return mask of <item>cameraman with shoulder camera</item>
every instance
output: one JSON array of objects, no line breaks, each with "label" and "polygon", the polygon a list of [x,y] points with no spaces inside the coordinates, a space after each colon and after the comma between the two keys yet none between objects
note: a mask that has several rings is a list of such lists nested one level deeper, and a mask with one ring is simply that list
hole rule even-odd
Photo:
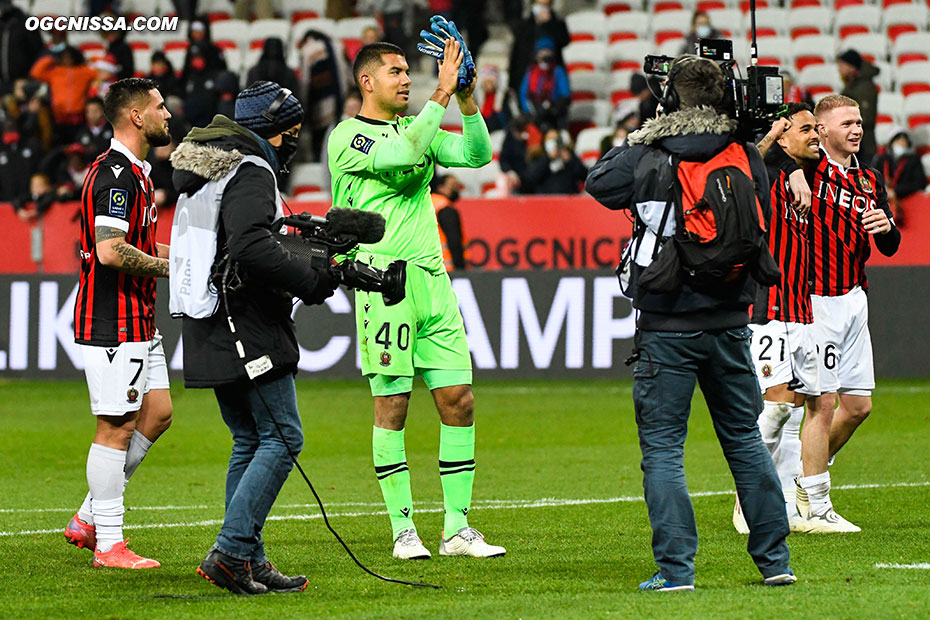
[{"label": "cameraman with shoulder camera", "polygon": [[207,127],[193,129],[171,157],[176,188],[180,193],[171,236],[178,245],[172,261],[171,315],[183,317],[184,375],[186,387],[214,389],[223,419],[231,431],[234,442],[226,481],[226,507],[223,525],[214,545],[197,571],[214,584],[240,594],[301,591],[308,585],[305,577],[286,577],[276,570],[265,555],[261,528],[293,465],[289,451],[296,456],[304,443],[294,384],[299,354],[292,318],[292,293],[309,305],[324,303],[337,285],[326,272],[316,270],[281,247],[272,234],[280,229],[283,213],[277,180],[294,154],[303,117],[302,106],[294,95],[274,82],[256,82],[237,95],[234,121],[218,114]]},{"label": "cameraman with shoulder camera", "polygon": [[[585,189],[609,209],[630,209],[637,223],[631,248],[629,295],[639,313],[636,337],[633,396],[641,448],[645,496],[653,533],[653,552],[659,571],[639,587],[644,590],[693,590],[697,533],[683,468],[683,450],[695,382],[699,382],[732,473],[750,530],[748,550],[768,585],[787,585],[797,580],[789,567],[789,551],[784,539],[789,532],[779,481],[755,421],[763,405],[749,350],[748,310],[757,286],[749,279],[749,267],[736,264],[717,281],[698,280],[679,266],[670,266],[662,293],[646,289],[643,277],[651,263],[668,266],[668,257],[685,256],[684,246],[692,232],[684,204],[692,199],[695,209],[724,195],[723,208],[740,218],[757,215],[765,223],[770,211],[767,175],[760,155],[752,144],[740,145],[733,135],[737,123],[713,109],[723,101],[725,76],[715,62],[685,54],[671,64],[662,103],[664,113],[628,137],[627,144],[610,150],[590,171]],[[688,171],[729,154],[728,167],[715,168],[703,178],[687,178]],[[753,265],[752,276],[771,281],[771,272],[758,275]],[[680,202],[673,218],[669,215],[675,201]]]}]

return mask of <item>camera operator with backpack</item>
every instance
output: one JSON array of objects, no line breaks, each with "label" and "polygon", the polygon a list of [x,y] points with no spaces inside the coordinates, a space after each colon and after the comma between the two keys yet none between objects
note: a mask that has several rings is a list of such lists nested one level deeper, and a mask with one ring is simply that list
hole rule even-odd
[{"label": "camera operator with backpack", "polygon": [[752,304],[757,282],[771,286],[780,276],[767,245],[766,228],[770,218],[769,184],[762,159],[754,146],[735,139],[736,122],[714,110],[724,97],[724,74],[713,61],[685,54],[672,63],[661,102],[663,113],[629,136],[625,145],[610,150],[589,172],[585,189],[607,208],[631,210],[635,220],[633,237],[618,271],[623,289],[639,312],[635,339],[633,396],[642,454],[645,498],[653,532],[652,546],[658,572],[638,587],[644,590],[693,590],[697,532],[683,468],[683,450],[695,382],[699,382],[743,506],[752,507],[745,515],[750,530],[748,550],[768,586],[794,584],[785,537],[789,531],[779,479],[755,423],[763,405],[749,349],[748,307]]}]

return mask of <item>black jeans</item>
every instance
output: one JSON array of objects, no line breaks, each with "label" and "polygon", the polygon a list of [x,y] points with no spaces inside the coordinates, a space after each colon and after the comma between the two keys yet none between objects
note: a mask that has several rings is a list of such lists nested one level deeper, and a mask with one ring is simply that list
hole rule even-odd
[{"label": "black jeans", "polygon": [[640,357],[634,368],[633,396],[642,454],[645,498],[653,531],[653,553],[663,577],[677,585],[689,585],[694,583],[694,559],[698,544],[694,514],[686,483],[683,464],[683,451],[695,382],[699,383],[710,411],[715,431],[731,470],[750,532],[747,549],[764,577],[785,573],[788,568],[789,552],[785,539],[789,532],[781,487],[772,460],[761,439],[756,420],[762,409],[762,398],[749,353],[750,330],[748,326],[725,330],[686,332],[640,331]]}]

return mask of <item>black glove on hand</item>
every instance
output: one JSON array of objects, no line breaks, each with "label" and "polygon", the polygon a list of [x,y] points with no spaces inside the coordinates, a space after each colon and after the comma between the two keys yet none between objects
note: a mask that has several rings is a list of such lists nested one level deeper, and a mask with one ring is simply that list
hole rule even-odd
[{"label": "black glove on hand", "polygon": [[323,303],[334,294],[335,289],[339,287],[339,280],[336,274],[329,269],[325,270],[316,270],[318,281],[311,295],[302,298],[304,305],[318,305]]}]

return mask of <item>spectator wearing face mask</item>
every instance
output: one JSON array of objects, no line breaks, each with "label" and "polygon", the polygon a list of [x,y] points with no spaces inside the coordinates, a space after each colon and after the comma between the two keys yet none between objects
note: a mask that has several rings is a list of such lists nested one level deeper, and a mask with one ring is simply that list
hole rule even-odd
[{"label": "spectator wearing face mask", "polygon": [[914,149],[912,140],[909,133],[904,127],[895,126],[890,133],[891,137],[884,152],[876,157],[873,167],[879,171],[884,178],[888,199],[894,215],[896,226],[900,228],[905,218],[901,204],[902,200],[924,189],[927,184],[927,179],[924,173],[920,159]]},{"label": "spectator wearing face mask", "polygon": [[579,193],[587,175],[587,169],[574,152],[567,132],[552,128],[544,133],[543,151],[530,161],[527,169],[526,180],[528,186],[534,188],[534,194],[575,194]]},{"label": "spectator wearing face mask", "polygon": [[566,124],[571,93],[567,74],[563,66],[558,64],[551,39],[543,38],[536,44],[536,62],[526,72],[521,85],[519,98],[522,111],[532,119],[543,130],[554,127],[561,128]]},{"label": "spectator wearing face mask", "polygon": [[153,53],[151,57],[150,72],[146,77],[155,81],[158,85],[159,91],[166,100],[172,96],[182,98],[184,93],[182,85],[175,73],[175,69],[166,55],[163,51],[159,50]]},{"label": "spectator wearing face mask", "polygon": [[693,15],[691,25],[691,30],[685,40],[680,52],[682,54],[695,54],[695,45],[698,39],[710,39],[723,38],[723,34],[711,25],[711,21],[709,15],[705,12],[700,10],[696,10]]},{"label": "spectator wearing face mask", "polygon": [[567,27],[566,22],[555,13],[552,7],[552,0],[535,0],[530,6],[530,12],[529,16],[513,25],[514,42],[512,46],[509,67],[509,87],[515,91],[519,90],[522,79],[528,68],[533,63],[536,43],[543,38],[550,40],[557,62],[562,65],[562,50],[570,41],[570,37]]},{"label": "spectator wearing face mask", "polygon": [[216,88],[216,78],[219,72],[211,68],[205,59],[206,51],[197,44],[190,47],[188,51],[189,69],[184,84],[184,115],[187,121],[194,127],[203,127],[209,124],[216,112],[219,95]]},{"label": "spectator wearing face mask", "polygon": [[615,128],[613,133],[606,136],[602,139],[600,146],[601,155],[602,157],[613,148],[622,146],[626,143],[626,139],[630,131],[622,123]]},{"label": "spectator wearing face mask", "polygon": [[209,20],[203,15],[191,22],[188,33],[189,45],[181,77],[182,83],[186,84],[191,71],[203,74],[217,73],[228,68],[221,49],[212,42],[210,33]]}]

